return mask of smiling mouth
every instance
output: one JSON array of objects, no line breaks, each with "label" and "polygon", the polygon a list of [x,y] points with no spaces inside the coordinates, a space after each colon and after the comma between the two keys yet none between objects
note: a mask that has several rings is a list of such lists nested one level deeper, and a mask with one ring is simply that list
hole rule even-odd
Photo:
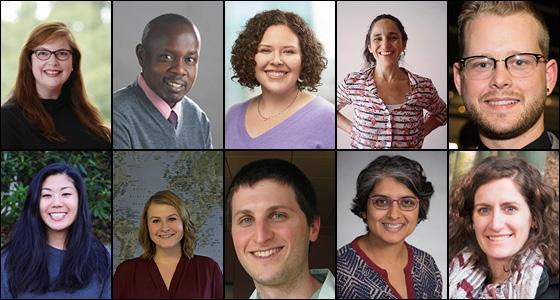
[{"label": "smiling mouth", "polygon": [[379,54],[380,55],[384,56],[393,54],[393,51],[380,51]]},{"label": "smiling mouth", "polygon": [[184,89],[186,88],[186,83],[180,80],[176,80],[166,79],[164,80],[164,84],[172,90],[176,92],[180,92],[185,90]]},{"label": "smiling mouth", "polygon": [[59,70],[44,70],[43,72],[49,77],[55,77],[61,74],[63,72]]},{"label": "smiling mouth", "polygon": [[382,223],[384,228],[388,231],[389,231],[395,232],[400,230],[406,226],[402,223],[396,223],[398,224],[392,223]]},{"label": "smiling mouth", "polygon": [[506,240],[512,237],[513,235],[514,234],[511,234],[507,235],[498,235],[486,236],[487,239],[491,241],[497,242]]},{"label": "smiling mouth", "polygon": [[275,79],[279,79],[285,77],[285,75],[289,72],[277,71],[265,71],[265,72],[269,78]]},{"label": "smiling mouth", "polygon": [[158,235],[159,237],[163,239],[167,239],[172,237],[176,234],[173,233],[171,234],[162,234]]},{"label": "smiling mouth", "polygon": [[250,252],[250,253],[259,258],[268,258],[276,254],[284,248],[282,247],[276,247],[278,248],[273,248],[265,250],[253,251]]},{"label": "smiling mouth", "polygon": [[485,103],[491,106],[504,106],[517,104],[521,101],[517,99],[487,99],[489,100],[484,100],[484,104]]},{"label": "smiling mouth", "polygon": [[61,213],[49,213],[49,217],[50,216],[52,220],[56,221],[60,221],[64,219],[66,217],[67,213],[63,212],[59,212]]}]

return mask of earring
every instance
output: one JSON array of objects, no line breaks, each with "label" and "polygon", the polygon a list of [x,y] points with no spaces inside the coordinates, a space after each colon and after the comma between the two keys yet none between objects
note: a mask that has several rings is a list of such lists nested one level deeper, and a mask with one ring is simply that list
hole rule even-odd
[{"label": "earring", "polygon": [[298,76],[297,82],[302,83],[303,83],[303,80],[299,77]]}]

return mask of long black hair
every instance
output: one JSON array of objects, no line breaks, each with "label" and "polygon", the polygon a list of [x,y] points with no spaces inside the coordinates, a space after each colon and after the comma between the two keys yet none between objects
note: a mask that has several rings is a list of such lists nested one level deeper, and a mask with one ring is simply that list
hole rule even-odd
[{"label": "long black hair", "polygon": [[[110,278],[111,267],[108,250],[92,234],[92,221],[88,206],[88,201],[86,187],[83,179],[78,170],[72,166],[64,163],[54,163],[43,168],[34,176],[29,187],[22,212],[11,233],[8,241],[2,249],[2,254],[6,254],[6,269],[9,277],[8,283],[11,294],[16,298],[18,294],[24,292],[43,293],[60,290],[68,292],[73,292],[88,285],[93,275],[97,274],[99,282],[103,284],[106,279]],[[65,174],[71,178],[78,193],[78,211],[75,221],[70,225],[66,239],[66,249],[60,271],[54,282],[50,282],[48,270],[48,248],[45,224],[40,215],[40,199],[42,185],[46,178],[58,174]]]}]

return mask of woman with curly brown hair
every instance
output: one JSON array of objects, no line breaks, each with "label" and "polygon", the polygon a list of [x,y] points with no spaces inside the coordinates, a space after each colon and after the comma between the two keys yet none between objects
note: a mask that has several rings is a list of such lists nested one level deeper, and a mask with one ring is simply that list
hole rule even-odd
[{"label": "woman with curly brown hair", "polygon": [[450,298],[507,298],[511,299],[558,298],[558,273],[559,269],[558,250],[558,196],[555,190],[544,183],[538,170],[521,159],[489,157],[469,171],[453,188],[450,195],[451,212],[449,250],[449,294]]},{"label": "woman with curly brown hair", "polygon": [[191,213],[185,203],[173,192],[167,190],[155,193],[144,206],[140,222],[139,239],[144,251],[141,257],[128,260],[122,263],[117,267],[113,280],[113,298],[137,299],[141,298],[164,299],[176,298],[185,299],[196,299],[223,298],[223,282],[222,273],[217,263],[208,257],[196,255],[194,253],[196,243],[195,228],[191,220]]},{"label": "woman with curly brown hair", "polygon": [[247,22],[245,28],[239,35],[232,49],[231,61],[234,72],[232,79],[236,79],[241,85],[252,89],[260,85],[262,93],[248,101],[235,105],[229,109],[225,121],[225,148],[237,148],[334,148],[335,134],[334,106],[320,96],[309,93],[315,92],[327,63],[322,46],[304,20],[296,14],[279,10],[271,10],[257,14]]},{"label": "woman with curly brown hair", "polygon": [[111,149],[111,130],[104,125],[100,113],[89,101],[84,86],[81,68],[81,53],[72,34],[66,25],[61,22],[48,22],[39,25],[32,31],[21,52],[17,78],[11,97],[2,107],[1,111],[2,121],[1,144],[3,149]]}]

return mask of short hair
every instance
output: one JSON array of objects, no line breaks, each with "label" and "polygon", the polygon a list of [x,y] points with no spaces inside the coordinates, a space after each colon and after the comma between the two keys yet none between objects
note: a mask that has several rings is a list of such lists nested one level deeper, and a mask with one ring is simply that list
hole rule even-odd
[{"label": "short hair", "polygon": [[189,258],[193,258],[196,245],[196,232],[195,227],[192,221],[192,215],[186,203],[174,193],[168,190],[160,191],[151,196],[144,206],[141,216],[138,239],[144,251],[140,259],[150,259],[154,257],[156,249],[155,243],[151,240],[148,227],[147,212],[151,204],[162,204],[169,205],[175,208],[183,224],[183,237],[181,240],[181,244],[182,254]]},{"label": "short hair", "polygon": [[460,13],[458,17],[458,37],[459,53],[461,57],[464,55],[465,45],[465,30],[469,23],[477,17],[486,14],[501,16],[510,16],[519,13],[526,13],[534,17],[539,27],[538,40],[538,44],[545,57],[548,57],[549,53],[549,48],[550,36],[545,22],[542,16],[538,13],[533,5],[528,1],[466,1],[463,5]]},{"label": "short hair", "polygon": [[317,91],[316,87],[320,84],[321,76],[321,72],[326,68],[327,60],[324,56],[324,52],[322,44],[317,40],[313,32],[302,18],[295,13],[282,11],[276,9],[259,13],[250,19],[246,24],[244,29],[239,35],[232,48],[231,63],[233,68],[234,74],[231,79],[236,79],[241,85],[251,89],[260,85],[255,76],[255,68],[256,64],[255,59],[259,44],[262,39],[265,32],[270,26],[277,25],[286,25],[297,35],[302,55],[302,67],[300,75],[301,83],[298,79],[297,84],[298,90],[302,90],[306,88],[310,91]]},{"label": "short hair", "polygon": [[362,213],[366,212],[369,195],[377,183],[383,179],[389,177],[394,179],[408,188],[420,201],[420,206],[418,219],[418,223],[427,219],[430,202],[428,201],[434,192],[432,184],[426,177],[422,167],[418,162],[399,155],[393,156],[389,156],[383,155],[370,162],[367,167],[362,170],[359,175],[356,184],[356,196],[353,198],[351,211],[363,220],[367,224],[366,220],[363,218]]},{"label": "short hair", "polygon": [[168,13],[169,14],[164,14],[157,17],[149,21],[144,28],[141,40],[141,44],[145,45],[147,37],[148,37],[152,29],[158,26],[165,24],[182,24],[186,26],[195,26],[189,19],[184,16],[178,14]]},{"label": "short hair", "polygon": [[388,19],[394,22],[399,30],[401,34],[403,42],[407,42],[408,36],[405,30],[403,25],[400,20],[392,15],[388,14],[383,14],[374,18],[369,27],[368,31],[366,35],[365,43],[365,47],[363,52],[363,56],[365,61],[366,66],[369,67],[376,65],[376,60],[372,53],[370,52],[368,47],[371,42],[371,32],[373,28],[375,23],[383,19]]},{"label": "short hair", "polygon": [[470,259],[474,262],[477,267],[485,271],[487,275],[492,276],[485,255],[477,242],[473,226],[474,195],[481,186],[494,180],[505,178],[510,178],[524,198],[530,210],[532,222],[534,222],[535,228],[531,228],[528,239],[520,251],[514,256],[510,263],[509,270],[515,270],[518,261],[525,250],[532,248],[539,248],[542,252],[546,261],[554,276],[558,278],[559,261],[558,256],[558,195],[555,190],[543,182],[542,177],[538,170],[522,159],[512,158],[488,157],[474,167],[455,184],[450,192],[449,255],[450,260],[466,246],[473,254]]},{"label": "short hair", "polygon": [[316,205],[316,194],[312,184],[302,171],[292,164],[286,161],[278,159],[264,159],[249,163],[243,167],[234,177],[228,189],[226,200],[227,209],[226,213],[227,223],[231,230],[232,220],[232,201],[233,195],[240,187],[245,186],[251,187],[262,180],[269,179],[281,184],[287,185],[293,189],[299,207],[303,212],[306,217],[307,222],[310,227],[319,214]]},{"label": "short hair", "polygon": [[[92,235],[92,219],[88,206],[88,198],[85,182],[79,171],[71,165],[64,163],[54,163],[44,167],[35,174],[29,186],[22,211],[7,242],[2,248],[2,256],[7,254],[5,268],[7,272],[9,289],[14,298],[18,298],[18,294],[26,292],[43,293],[50,291],[60,291],[73,292],[86,286],[95,279],[103,284],[110,275],[110,254],[103,244]],[[54,283],[49,278],[49,262],[46,226],[41,216],[40,209],[41,190],[44,182],[48,177],[59,174],[66,174],[71,180],[76,190],[78,198],[78,205],[74,222],[70,225],[66,239],[66,250],[59,274]]]}]

